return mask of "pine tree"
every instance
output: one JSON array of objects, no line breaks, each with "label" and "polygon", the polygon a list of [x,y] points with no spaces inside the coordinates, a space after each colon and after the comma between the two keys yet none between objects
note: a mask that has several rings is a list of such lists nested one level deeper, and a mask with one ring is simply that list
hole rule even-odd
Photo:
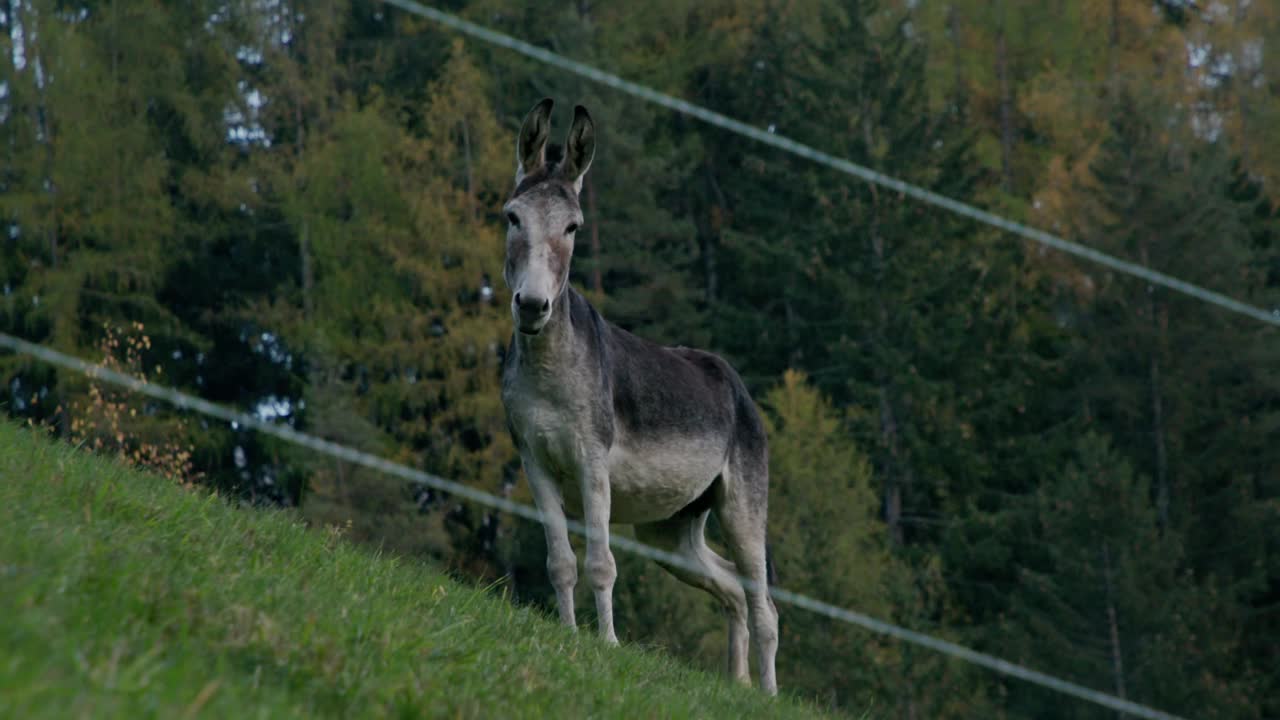
[{"label": "pine tree", "polygon": [[[1003,623],[1000,651],[1039,668],[1128,699],[1177,712],[1190,708],[1210,717],[1253,717],[1255,710],[1250,677],[1234,672],[1231,657],[1239,621],[1230,599],[1202,586],[1185,568],[1184,545],[1178,532],[1161,529],[1157,508],[1151,503],[1149,484],[1100,436],[1088,432],[1080,438],[1067,465],[1026,501],[1025,520],[1008,518],[1026,529],[1040,548],[1037,558],[1022,569],[1012,610]],[[1030,717],[1091,717],[1105,714],[1085,705],[1065,705],[1027,684],[1008,685],[1010,711]]]}]

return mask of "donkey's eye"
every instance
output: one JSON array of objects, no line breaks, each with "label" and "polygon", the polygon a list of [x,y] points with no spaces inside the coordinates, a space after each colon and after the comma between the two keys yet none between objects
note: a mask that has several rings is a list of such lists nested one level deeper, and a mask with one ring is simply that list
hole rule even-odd
[{"label": "donkey's eye", "polygon": [[572,223],[565,229],[565,234],[568,235],[575,233],[579,229],[579,225],[576,223]]},{"label": "donkey's eye", "polygon": [[520,228],[520,222],[518,217],[514,213],[511,212],[507,213],[507,218],[511,226],[516,228]]}]

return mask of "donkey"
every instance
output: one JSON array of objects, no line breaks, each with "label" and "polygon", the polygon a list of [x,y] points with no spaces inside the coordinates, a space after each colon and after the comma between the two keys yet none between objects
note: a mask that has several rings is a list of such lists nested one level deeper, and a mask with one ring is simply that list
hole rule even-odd
[{"label": "donkey", "polygon": [[[547,566],[562,622],[575,628],[574,593],[578,563],[567,534],[566,517],[580,518],[588,530],[585,570],[595,597],[600,635],[616,645],[611,603],[617,571],[608,541],[610,522],[634,525],[637,539],[685,558],[701,572],[673,565],[663,566],[682,581],[711,593],[724,607],[729,618],[728,669],[733,678],[749,685],[748,620],[756,641],[761,687],[776,695],[777,612],[767,592],[766,527],[768,492],[768,454],[765,428],[741,379],[725,360],[708,352],[653,344],[607,322],[568,282],[576,232],[584,221],[578,198],[595,149],[594,125],[586,109],[577,105],[563,152],[548,148],[552,99],[539,102],[525,117],[518,137],[515,188],[503,208],[508,222],[504,278],[511,291],[514,330],[503,370],[502,398],[510,429],[543,520],[548,550]],[[716,512],[733,564],[707,546],[704,533],[709,513]],[[743,586],[734,571],[751,581]]]}]

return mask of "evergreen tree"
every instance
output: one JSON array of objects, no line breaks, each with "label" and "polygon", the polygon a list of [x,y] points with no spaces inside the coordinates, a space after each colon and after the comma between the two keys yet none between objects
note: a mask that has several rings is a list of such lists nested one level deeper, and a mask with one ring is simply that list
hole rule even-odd
[{"label": "evergreen tree", "polygon": [[[1204,407],[1216,407],[1230,417],[1249,417],[1248,407],[1269,394],[1258,395],[1259,373],[1272,344],[1255,342],[1254,324],[1162,289],[1101,274],[1086,294],[1079,315],[1080,329],[1095,341],[1080,347],[1079,360],[1086,364],[1076,375],[1091,379],[1079,389],[1089,418],[1107,427],[1153,481],[1153,498],[1161,527],[1215,522],[1198,514],[1222,485],[1225,476],[1244,459],[1223,451],[1238,434],[1228,427],[1207,427],[1196,421]],[[1127,106],[1115,119],[1113,133],[1093,165],[1093,182],[1084,188],[1076,228],[1092,245],[1208,287],[1234,287],[1265,302],[1275,297],[1255,263],[1255,232],[1267,230],[1268,220],[1251,217],[1255,210],[1232,197],[1236,183],[1229,160],[1220,148],[1188,137],[1165,142],[1149,118],[1161,116],[1160,108]],[[1222,353],[1223,346],[1251,354],[1246,364],[1241,355]]]},{"label": "evergreen tree", "polygon": [[[1185,567],[1184,546],[1179,533],[1161,529],[1157,510],[1151,501],[1149,484],[1101,436],[1089,432],[1080,437],[1066,467],[1052,476],[1024,505],[1025,519],[1008,519],[1027,530],[1039,546],[1038,557],[1022,569],[1012,610],[1002,623],[1000,651],[1044,670],[1127,699],[1162,708],[1193,708],[1206,717],[1253,717],[1256,713],[1253,678],[1240,672],[1230,658],[1240,620],[1229,598],[1202,587]],[[1009,710],[1025,717],[1094,717],[1108,714],[1097,708],[1074,704],[1065,705],[1038,688],[1021,683],[1007,686]]]}]

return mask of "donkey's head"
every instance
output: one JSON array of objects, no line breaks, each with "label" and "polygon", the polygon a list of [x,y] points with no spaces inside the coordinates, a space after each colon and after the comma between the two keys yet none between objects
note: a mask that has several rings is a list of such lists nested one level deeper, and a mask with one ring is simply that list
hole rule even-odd
[{"label": "donkey's head", "polygon": [[535,335],[543,329],[567,284],[576,231],[583,222],[579,199],[583,178],[592,161],[595,143],[593,123],[585,108],[577,105],[563,154],[548,146],[552,100],[548,97],[539,103],[526,115],[517,142],[515,188],[504,208],[508,223],[504,277],[513,294],[512,311],[517,330],[527,335]]}]

